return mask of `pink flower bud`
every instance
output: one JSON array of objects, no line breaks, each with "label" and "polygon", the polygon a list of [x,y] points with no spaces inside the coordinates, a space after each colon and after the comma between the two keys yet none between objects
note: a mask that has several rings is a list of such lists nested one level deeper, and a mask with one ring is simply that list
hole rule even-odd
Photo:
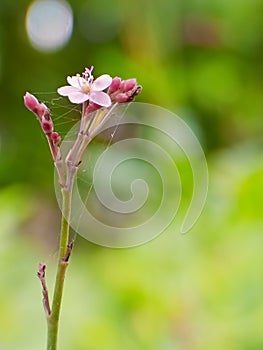
[{"label": "pink flower bud", "polygon": [[27,92],[26,93],[24,97],[24,103],[27,108],[28,109],[33,112],[35,112],[39,105],[39,103],[37,99],[31,94]]},{"label": "pink flower bud", "polygon": [[47,106],[43,103],[39,103],[39,104],[35,111],[34,112],[40,119],[45,113],[47,109]]},{"label": "pink flower bud", "polygon": [[51,139],[55,145],[60,144],[58,143],[62,140],[61,139],[60,135],[56,132],[52,132],[51,135]]},{"label": "pink flower bud", "polygon": [[49,120],[50,118],[50,112],[48,108],[44,103],[40,103],[36,98],[35,96],[27,92],[25,96],[24,97],[24,103],[27,108],[31,111],[41,120],[41,119],[44,114],[45,118],[45,119]]},{"label": "pink flower bud", "polygon": [[115,77],[114,79],[113,77],[111,84],[108,89],[108,94],[110,94],[116,91],[120,88],[121,82],[121,78],[117,77]]},{"label": "pink flower bud", "polygon": [[49,133],[51,133],[53,130],[53,124],[51,120],[45,120],[44,118],[44,122],[43,120],[41,124],[43,130],[46,134]]},{"label": "pink flower bud", "polygon": [[44,119],[48,121],[51,120],[50,115],[50,111],[46,106],[46,105],[42,103],[41,106],[42,107],[43,105],[44,109],[44,113],[42,115]]},{"label": "pink flower bud", "polygon": [[136,86],[134,90],[132,92],[131,96],[132,98],[138,95],[142,91],[142,87],[143,86],[140,85]]},{"label": "pink flower bud", "polygon": [[90,102],[86,109],[86,113],[89,113],[99,109],[103,107],[102,106],[97,104],[93,102]]},{"label": "pink flower bud", "polygon": [[129,101],[129,95],[125,93],[118,93],[115,98],[116,103],[117,102],[122,103]]},{"label": "pink flower bud", "polygon": [[123,92],[127,92],[134,89],[137,85],[137,82],[135,78],[131,78],[133,79],[130,79],[122,81],[120,90]]}]

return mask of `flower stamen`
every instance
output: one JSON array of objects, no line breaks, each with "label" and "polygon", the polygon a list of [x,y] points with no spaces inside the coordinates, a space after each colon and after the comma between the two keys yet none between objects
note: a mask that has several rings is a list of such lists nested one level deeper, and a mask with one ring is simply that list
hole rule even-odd
[{"label": "flower stamen", "polygon": [[83,82],[81,86],[81,91],[86,94],[89,94],[91,89],[90,86],[90,84],[89,83]]}]

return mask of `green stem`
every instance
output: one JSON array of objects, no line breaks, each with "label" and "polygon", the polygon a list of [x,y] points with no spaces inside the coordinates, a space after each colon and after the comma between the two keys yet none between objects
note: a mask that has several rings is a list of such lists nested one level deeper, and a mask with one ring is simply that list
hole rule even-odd
[{"label": "green stem", "polygon": [[61,226],[60,239],[59,258],[58,262],[56,279],[55,283],[53,299],[51,314],[47,316],[48,333],[47,336],[47,350],[56,350],[57,348],[58,329],[62,298],[64,283],[65,276],[68,263],[68,258],[67,254],[69,237],[69,221],[71,209],[71,203],[72,189],[62,189],[62,215]]}]

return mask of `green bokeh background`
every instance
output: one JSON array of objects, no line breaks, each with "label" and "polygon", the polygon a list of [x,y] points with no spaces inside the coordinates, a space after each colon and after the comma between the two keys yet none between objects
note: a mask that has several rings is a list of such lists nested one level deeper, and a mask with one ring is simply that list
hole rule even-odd
[{"label": "green bokeh background", "polygon": [[[71,40],[62,50],[52,53],[42,53],[34,49],[28,41],[25,24],[26,11],[31,2],[24,0],[13,1],[1,0],[0,5],[0,235],[0,349],[21,350],[44,349],[46,328],[41,302],[41,289],[36,277],[37,263],[44,260],[48,265],[48,285],[52,286],[55,269],[57,236],[59,228],[59,212],[53,191],[53,168],[45,139],[34,117],[24,108],[22,97],[27,89],[48,102],[53,98],[57,87],[64,84],[66,75],[81,71],[86,66],[95,65],[97,75],[107,72],[124,78],[135,77],[143,87],[143,92],[137,100],[159,105],[176,113],[190,125],[198,137],[206,153],[210,177],[209,195],[205,209],[197,224],[187,235],[180,235],[176,220],[159,238],[141,247],[123,250],[114,250],[96,246],[78,236],[67,278],[63,304],[60,334],[60,349],[67,350],[138,350],[263,350],[262,320],[263,316],[263,272],[262,268],[263,224],[262,206],[263,190],[262,118],[263,66],[263,1],[213,0],[180,0],[86,1],[82,0],[70,1],[74,14],[74,30]],[[68,116],[60,118],[56,110],[57,128],[62,134],[74,123]]]}]

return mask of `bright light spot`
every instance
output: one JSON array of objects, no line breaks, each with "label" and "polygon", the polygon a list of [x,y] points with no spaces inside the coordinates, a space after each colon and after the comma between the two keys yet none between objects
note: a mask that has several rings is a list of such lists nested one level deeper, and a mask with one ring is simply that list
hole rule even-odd
[{"label": "bright light spot", "polygon": [[28,36],[32,46],[40,51],[49,52],[56,51],[64,46],[68,41],[71,36],[73,27],[73,14],[71,8],[67,2],[59,0],[39,0],[32,3],[28,9],[26,19],[26,24]]}]

